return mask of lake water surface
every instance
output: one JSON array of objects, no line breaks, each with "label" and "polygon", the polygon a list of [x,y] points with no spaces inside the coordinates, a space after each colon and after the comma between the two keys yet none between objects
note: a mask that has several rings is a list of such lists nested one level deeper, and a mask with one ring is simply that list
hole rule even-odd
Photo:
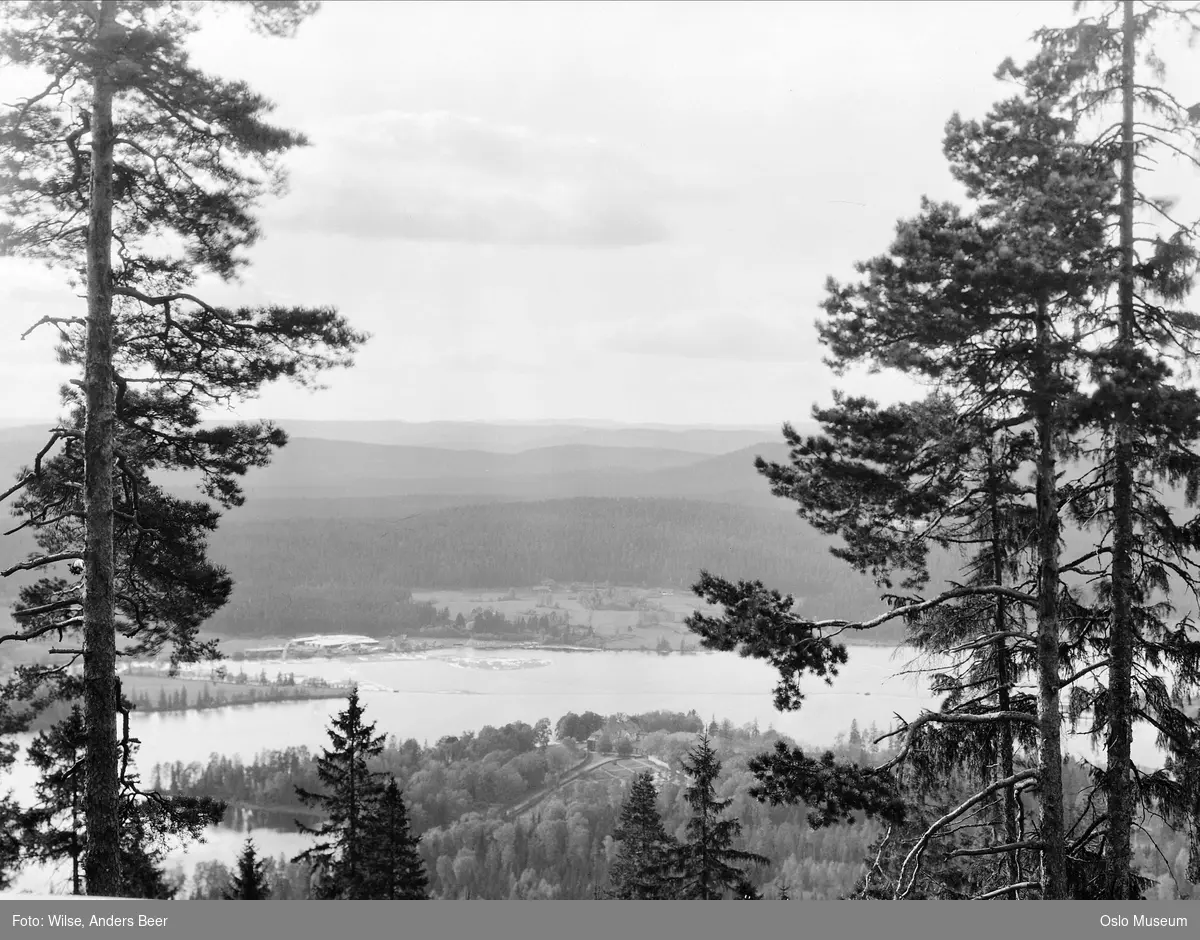
[{"label": "lake water surface", "polygon": [[[281,671],[339,681],[358,681],[367,716],[383,733],[430,743],[445,735],[518,720],[532,724],[544,716],[554,722],[567,712],[638,713],[659,709],[686,712],[695,709],[706,721],[728,719],[739,726],[756,720],[811,745],[827,745],[855,719],[865,728],[873,722],[886,730],[896,714],[911,715],[934,702],[917,679],[898,675],[910,657],[889,648],[859,647],[851,650],[851,663],[831,687],[813,679],[805,688],[808,699],[800,713],[776,713],[771,698],[777,674],[766,664],[727,653],[661,656],[647,653],[453,649],[406,657],[363,657],[352,660],[310,660],[265,664],[268,675]],[[181,714],[149,714],[137,719],[137,736],[144,742],[138,764],[147,769],[153,762],[205,760],[209,753],[237,754],[247,761],[262,749],[304,745],[312,749],[325,745],[327,720],[343,706],[339,700],[317,700],[300,703],[268,704]]]}]

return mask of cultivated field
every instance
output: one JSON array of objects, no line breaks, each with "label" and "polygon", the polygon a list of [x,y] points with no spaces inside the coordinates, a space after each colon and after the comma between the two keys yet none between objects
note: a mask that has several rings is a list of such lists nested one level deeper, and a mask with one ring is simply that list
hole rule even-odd
[{"label": "cultivated field", "polygon": [[664,638],[676,652],[682,638],[690,648],[698,647],[698,640],[684,625],[684,619],[698,609],[715,610],[689,591],[664,594],[661,590],[616,588],[611,598],[603,587],[597,586],[601,606],[596,608],[589,605],[587,598],[591,591],[590,585],[587,590],[579,591],[562,588],[542,592],[529,587],[506,591],[443,591],[414,592],[414,600],[433,602],[438,608],[449,608],[452,617],[460,613],[467,617],[477,608],[491,608],[511,619],[552,614],[569,615],[572,628],[590,627],[609,649],[654,649],[660,638]]}]

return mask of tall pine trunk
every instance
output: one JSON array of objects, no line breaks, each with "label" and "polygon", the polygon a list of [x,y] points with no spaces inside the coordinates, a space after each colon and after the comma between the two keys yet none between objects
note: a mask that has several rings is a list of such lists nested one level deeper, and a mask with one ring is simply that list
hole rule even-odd
[{"label": "tall pine trunk", "polygon": [[[989,501],[992,550],[992,582],[1001,586],[1004,582],[1005,555],[999,494],[999,473],[995,464],[994,444],[989,450]],[[994,632],[998,635],[994,643],[994,654],[996,659],[997,709],[1007,713],[1011,708],[1010,695],[1011,670],[1007,640],[1001,635],[1006,629],[1006,600],[997,596],[994,607]],[[1014,741],[1011,721],[1003,721],[1000,726],[999,773],[1001,780],[1014,775]],[[1004,839],[1006,844],[1015,844],[1018,840],[1015,785],[1004,788],[1003,817]],[[1014,884],[1021,882],[1018,850],[1013,850],[1007,854],[1006,865],[1009,883]],[[1015,899],[1018,894],[1014,891],[1008,896]]]},{"label": "tall pine trunk", "polygon": [[82,887],[80,858],[83,847],[80,843],[79,833],[80,823],[80,810],[79,789],[77,782],[73,782],[71,792],[71,829],[70,846],[72,866],[72,894],[77,896],[83,894]]},{"label": "tall pine trunk", "polygon": [[[1109,888],[1112,899],[1128,898],[1133,814],[1130,769],[1132,734],[1131,678],[1133,662],[1133,491],[1132,414],[1124,406],[1116,417],[1112,506],[1113,517],[1112,616],[1109,650],[1109,735],[1107,746],[1108,807],[1110,848],[1109,861]],[[1122,144],[1120,198],[1120,241],[1121,261],[1118,291],[1118,329],[1116,359],[1120,366],[1126,366],[1133,351],[1135,318],[1134,297],[1134,234],[1133,230],[1135,153],[1134,111],[1135,26],[1133,0],[1125,0],[1122,39]]]},{"label": "tall pine trunk", "polygon": [[1059,522],[1055,473],[1056,465],[1053,441],[1053,415],[1052,364],[1050,354],[1050,316],[1046,297],[1040,297],[1037,309],[1037,371],[1034,390],[1036,427],[1038,442],[1037,471],[1037,548],[1038,560],[1037,649],[1039,685],[1039,767],[1042,856],[1042,895],[1044,899],[1058,900],[1066,897],[1065,840],[1062,779],[1059,656],[1058,587]]},{"label": "tall pine trunk", "polygon": [[116,0],[100,2],[97,26],[97,64],[93,82],[91,125],[91,183],[87,253],[88,312],[85,375],[86,420],[84,434],[85,468],[85,578],[83,599],[86,755],[85,819],[86,823],[85,877],[87,894],[113,896],[120,892],[119,759],[116,720],[119,693],[116,672],[116,642],[114,620],[113,484],[115,408],[113,373],[112,275],[111,268],[114,128],[113,123],[114,89],[107,66],[116,29]]}]

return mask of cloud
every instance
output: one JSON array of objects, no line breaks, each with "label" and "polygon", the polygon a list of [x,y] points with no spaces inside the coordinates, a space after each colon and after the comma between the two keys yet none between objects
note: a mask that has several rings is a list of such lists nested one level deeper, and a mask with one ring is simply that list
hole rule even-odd
[{"label": "cloud", "polygon": [[669,235],[661,209],[681,192],[681,186],[647,168],[636,158],[591,140],[548,135],[444,112],[424,113],[386,112],[344,119],[313,134],[314,146],[294,158],[290,196],[281,207],[290,228],[349,236],[508,245],[550,245],[601,248],[646,245],[664,241]]},{"label": "cloud", "polygon": [[678,314],[654,320],[643,318],[625,320],[615,326],[601,342],[606,348],[615,352],[639,355],[752,362],[800,362],[817,364],[819,357],[813,325],[795,316],[783,321],[748,314],[713,313],[709,314]]}]

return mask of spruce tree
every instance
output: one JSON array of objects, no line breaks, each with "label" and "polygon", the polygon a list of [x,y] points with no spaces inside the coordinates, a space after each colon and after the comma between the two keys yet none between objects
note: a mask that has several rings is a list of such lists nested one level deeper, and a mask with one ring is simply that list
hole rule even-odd
[{"label": "spruce tree", "polygon": [[[42,862],[70,860],[73,894],[90,893],[85,880],[88,845],[85,813],[87,778],[83,771],[88,733],[81,708],[76,704],[66,717],[35,737],[28,749],[28,760],[39,772],[34,804],[20,814],[24,855]],[[168,839],[199,839],[206,827],[219,824],[225,815],[226,803],[209,797],[147,795],[141,788],[134,760],[137,743],[128,736],[128,701],[123,704],[122,764],[120,769],[121,797],[119,804],[120,835],[118,845],[121,878],[112,894],[119,896],[166,899],[174,896],[179,886],[168,881],[161,865]]]},{"label": "spruce tree", "polygon": [[733,842],[742,829],[739,820],[721,817],[733,800],[716,798],[715,787],[722,765],[706,733],[702,733],[698,742],[681,761],[683,770],[692,779],[684,794],[692,812],[686,826],[687,840],[666,850],[666,864],[660,870],[666,877],[671,896],[676,899],[721,899],[744,889],[748,884],[745,865],[766,865],[769,860],[760,855],[733,848]]},{"label": "spruce tree", "polygon": [[356,687],[350,694],[346,708],[335,717],[327,730],[331,743],[317,759],[317,776],[328,792],[315,793],[296,786],[296,793],[305,805],[318,806],[326,818],[315,829],[297,820],[299,831],[317,836],[319,842],[291,860],[308,862],[320,876],[316,896],[326,899],[362,899],[372,896],[372,827],[383,791],[380,774],[369,769],[368,760],[376,757],[383,751],[386,735],[375,733],[375,725],[366,723]]},{"label": "spruce tree", "polygon": [[763,899],[763,895],[758,889],[747,877],[743,876],[733,888],[733,899],[752,900],[759,900]]},{"label": "spruce tree", "polygon": [[[890,590],[898,572],[909,569],[903,585],[907,591],[928,579],[925,556],[933,550],[962,552],[967,562],[962,587],[1022,587],[1021,554],[1034,529],[1033,513],[1016,470],[1031,457],[1031,434],[1006,430],[994,414],[962,415],[947,395],[934,395],[924,401],[882,408],[864,399],[839,398],[834,407],[815,412],[829,436],[820,446],[800,444],[795,453],[809,453],[802,473],[793,466],[767,465],[764,470],[777,488],[803,504],[802,514],[823,530],[846,535],[833,551]],[[940,660],[930,676],[931,690],[941,696],[940,706],[913,726],[906,738],[904,801],[917,805],[940,793],[947,777],[971,779],[981,788],[1017,776],[1035,752],[1036,699],[1018,688],[1035,668],[1026,604],[1002,594],[967,595],[933,607],[909,623],[908,642],[923,654]],[[976,893],[1024,881],[1018,851],[999,848],[1018,843],[1025,821],[1015,782],[1009,782],[994,812],[995,832],[976,828],[976,851],[995,847],[1000,864],[974,866]],[[908,819],[902,831],[915,842],[924,830]],[[928,514],[932,506],[953,506],[932,524]],[[959,896],[973,894],[962,886]]]},{"label": "spruce tree", "polygon": [[[1040,51],[1022,68],[1006,62],[1003,76],[1025,83],[1057,83],[1080,116],[1101,128],[1093,146],[1119,150],[1114,161],[1120,177],[1118,216],[1109,264],[1111,290],[1096,315],[1080,326],[1093,337],[1092,377],[1095,387],[1086,418],[1101,437],[1090,457],[1096,468],[1095,478],[1072,493],[1073,514],[1100,534],[1092,558],[1107,623],[1086,638],[1105,653],[1105,676],[1079,695],[1072,711],[1092,714],[1097,732],[1105,736],[1107,764],[1100,777],[1109,825],[1097,828],[1096,838],[1108,840],[1107,896],[1118,898],[1141,896],[1133,874],[1131,836],[1138,807],[1153,804],[1175,822],[1185,823],[1197,796],[1181,796],[1181,780],[1166,767],[1147,773],[1132,766],[1133,727],[1142,722],[1155,729],[1164,748],[1176,757],[1195,752],[1200,728],[1171,703],[1187,687],[1194,688],[1200,664],[1200,644],[1187,616],[1180,618],[1169,605],[1172,594],[1186,592],[1193,608],[1200,599],[1200,527],[1195,518],[1181,522],[1162,499],[1162,486],[1182,488],[1189,507],[1194,507],[1200,482],[1200,395],[1187,379],[1200,345],[1200,320],[1186,307],[1200,254],[1195,243],[1196,222],[1177,218],[1172,201],[1148,192],[1147,177],[1167,158],[1199,166],[1200,107],[1184,105],[1164,84],[1166,69],[1152,42],[1172,25],[1196,35],[1197,8],[1138,0],[1084,4],[1089,12],[1070,28],[1039,30]],[[1176,688],[1174,697],[1156,671],[1163,665]]]},{"label": "spruce tree", "polygon": [[[124,800],[123,805],[121,844],[119,850],[121,878],[119,892],[121,896],[158,900],[174,899],[182,887],[182,883],[168,876],[162,865],[165,852],[164,836],[176,829],[179,818],[178,812],[158,812],[147,802]],[[220,820],[209,820],[209,824],[215,824]]]},{"label": "spruce tree", "polygon": [[655,900],[670,899],[672,894],[662,872],[669,851],[676,842],[665,831],[657,806],[658,795],[651,772],[647,771],[634,777],[627,797],[622,807],[620,819],[611,836],[618,843],[617,856],[609,870],[610,886],[605,896],[613,899],[628,900]]},{"label": "spruce tree", "polygon": [[[119,885],[120,747],[114,732],[121,694],[116,682],[117,632],[149,632],[142,618],[130,616],[118,566],[122,550],[156,552],[163,512],[193,531],[212,529],[202,507],[159,498],[146,500],[145,472],[167,468],[199,471],[207,495],[227,507],[241,502],[234,477],[266,462],[285,437],[268,423],[202,430],[202,411],[254,395],[264,383],[285,377],[307,382],[322,369],[345,364],[363,338],[329,308],[228,309],[206,302],[191,290],[201,273],[231,280],[248,261],[242,251],[259,237],[254,205],[282,182],[278,157],[305,142],[302,136],[267,123],[270,104],[243,84],[208,76],[190,63],[185,43],[205,14],[233,7],[153,0],[57,0],[5,3],[0,62],[45,75],[40,87],[0,115],[0,253],[48,262],[87,286],[87,317],[43,317],[36,325],[58,330],[61,359],[78,367],[80,376],[64,395],[68,413],[26,473],[4,495],[39,482],[21,509],[45,550],[9,571],[82,561],[82,577],[54,578],[18,616],[56,619],[28,626],[18,640],[59,630],[80,634],[83,643],[65,654],[84,658],[88,840],[86,883],[94,893],[113,894]],[[240,2],[261,31],[286,36],[317,6],[308,0]],[[64,441],[74,453],[57,474],[61,488],[49,491],[44,459]],[[205,654],[184,617],[178,652],[185,659]],[[196,570],[194,576],[220,581],[220,572]]]},{"label": "spruce tree", "polygon": [[75,704],[66,718],[48,730],[37,735],[27,748],[27,760],[40,774],[35,790],[36,805],[24,819],[27,834],[25,850],[28,857],[42,861],[70,859],[72,895],[83,894],[82,859],[84,846],[82,753],[85,739],[84,717],[81,707]]},{"label": "spruce tree", "polygon": [[28,721],[25,711],[14,712],[11,703],[0,688],[0,892],[9,886],[21,856],[21,842],[19,836],[21,825],[21,808],[3,785],[5,775],[9,773],[16,759],[17,745],[11,736],[27,731]]},{"label": "spruce tree", "polygon": [[271,894],[266,871],[266,862],[259,858],[253,839],[248,837],[238,858],[236,870],[230,875],[230,886],[223,898],[227,900],[261,900],[270,899]]},{"label": "spruce tree", "polygon": [[419,852],[419,840],[411,833],[408,810],[395,777],[391,777],[379,797],[377,805],[367,823],[366,853],[370,884],[368,889],[370,898],[384,900],[427,899],[429,895],[428,875]]}]

